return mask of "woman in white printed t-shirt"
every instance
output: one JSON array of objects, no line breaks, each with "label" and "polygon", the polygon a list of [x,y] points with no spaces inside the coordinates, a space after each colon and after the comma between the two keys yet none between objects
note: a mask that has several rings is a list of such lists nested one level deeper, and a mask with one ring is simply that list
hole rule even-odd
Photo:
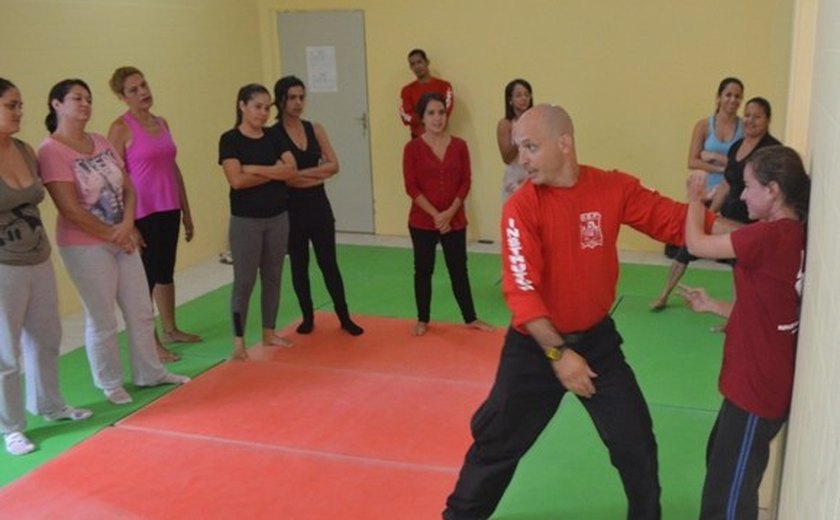
[{"label": "woman in white printed t-shirt", "polygon": [[189,377],[169,373],[161,364],[155,348],[152,305],[139,252],[143,240],[134,226],[135,193],[119,157],[105,137],[84,131],[91,116],[92,101],[89,86],[80,79],[65,79],[50,90],[46,125],[51,134],[38,149],[38,159],[41,176],[59,212],[56,233],[56,241],[65,266],[79,293],[86,311],[85,343],[95,385],[103,391],[107,399],[116,404],[128,404],[133,400],[123,386],[123,372],[119,355],[118,324],[114,309],[116,303],[121,309],[127,327],[133,384],[140,386],[153,386],[163,384],[184,384]]}]

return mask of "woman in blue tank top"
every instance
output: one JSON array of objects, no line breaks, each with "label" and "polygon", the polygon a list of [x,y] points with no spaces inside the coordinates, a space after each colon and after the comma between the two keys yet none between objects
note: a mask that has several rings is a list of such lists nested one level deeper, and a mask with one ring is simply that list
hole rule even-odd
[{"label": "woman in blue tank top", "polygon": [[[718,185],[723,181],[723,173],[726,168],[728,152],[733,143],[743,137],[743,122],[737,114],[743,97],[744,85],[738,78],[727,77],[720,82],[717,92],[715,113],[698,121],[693,129],[688,158],[688,169],[707,171],[706,202],[710,202]],[[687,269],[688,263],[694,259],[683,246],[677,252],[671,265],[665,287],[662,292],[650,305],[650,310],[659,311],[665,308],[670,295]]]},{"label": "woman in blue tank top", "polygon": [[740,107],[744,91],[743,83],[739,79],[732,77],[727,77],[722,80],[719,85],[716,98],[716,110],[714,114],[697,122],[693,129],[688,158],[688,169],[707,171],[707,200],[711,198],[713,190],[723,179],[723,171],[725,170],[728,150],[735,141],[743,137],[743,122],[737,114]]}]

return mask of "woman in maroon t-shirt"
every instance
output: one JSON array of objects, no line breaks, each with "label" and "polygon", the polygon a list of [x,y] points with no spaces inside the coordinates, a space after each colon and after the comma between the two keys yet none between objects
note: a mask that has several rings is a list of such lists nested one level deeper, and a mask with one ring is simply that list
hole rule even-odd
[{"label": "woman in maroon t-shirt", "polygon": [[691,253],[706,258],[736,258],[734,272],[736,300],[732,303],[711,299],[703,289],[682,287],[681,294],[695,311],[713,313],[728,318],[719,386],[724,400],[709,439],[707,454],[707,473],[703,491],[700,518],[756,518],[758,510],[758,488],[769,458],[769,445],[784,423],[791,403],[801,290],[804,266],[805,232],[810,186],[810,180],[797,153],[790,148],[778,145],[760,149],[748,160],[744,173],[745,187],[740,197],[746,204],[750,218],[759,221],[723,235],[704,235],[702,194],[705,174],[694,174],[689,185],[689,209],[686,226],[686,242]]}]

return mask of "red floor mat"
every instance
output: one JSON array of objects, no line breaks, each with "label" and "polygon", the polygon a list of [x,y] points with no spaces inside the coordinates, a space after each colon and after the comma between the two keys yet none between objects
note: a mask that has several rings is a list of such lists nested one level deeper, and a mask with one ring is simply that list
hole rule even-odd
[{"label": "red floor mat", "polygon": [[188,518],[357,519],[362,520],[425,519],[438,517],[469,443],[469,418],[488,392],[504,332],[482,333],[461,325],[433,323],[429,333],[420,339],[409,336],[413,321],[359,316],[365,335],[353,338],[340,330],[334,316],[319,313],[315,333],[305,336],[290,334],[297,344],[292,348],[252,348],[253,363],[228,362],[213,369],[0,491],[0,511],[4,518],[127,519]]},{"label": "red floor mat", "polygon": [[138,428],[169,431],[391,461],[448,466],[458,464],[469,441],[468,418],[486,396],[487,385],[346,370],[293,366],[277,363],[253,362],[229,362],[214,369],[182,388],[134,414],[118,424]]},{"label": "red floor mat", "polygon": [[491,333],[478,331],[461,324],[432,322],[425,336],[415,337],[409,334],[416,322],[400,319],[362,316],[354,317],[365,330],[363,335],[354,337],[341,330],[334,314],[318,312],[316,316],[316,328],[311,335],[294,334],[294,326],[288,327],[283,333],[296,344],[293,348],[255,347],[249,350],[253,359],[324,367],[351,368],[388,373],[431,377],[485,383],[493,378],[497,365],[505,330],[501,328]]},{"label": "red floor mat", "polygon": [[87,520],[182,519],[361,520],[424,520],[438,517],[456,476],[455,470],[446,472],[418,467],[378,464],[367,461],[301,453],[212,439],[188,438],[167,433],[141,432],[123,428],[109,428],[26,477],[0,490],[0,517],[12,519]]}]

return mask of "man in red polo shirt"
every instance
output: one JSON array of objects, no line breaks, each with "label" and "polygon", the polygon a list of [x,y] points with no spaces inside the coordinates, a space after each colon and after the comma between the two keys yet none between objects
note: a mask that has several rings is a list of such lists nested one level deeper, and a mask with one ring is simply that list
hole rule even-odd
[{"label": "man in red polo shirt", "polygon": [[609,315],[615,296],[619,268],[616,242],[622,223],[663,242],[683,244],[686,207],[642,186],[636,178],[620,171],[607,171],[577,163],[572,120],[561,107],[542,105],[530,109],[514,124],[513,137],[529,179],[504,205],[502,223],[503,291],[513,319],[506,336],[497,377],[489,395],[472,419],[473,444],[466,456],[455,491],[449,496],[443,518],[447,520],[486,519],[494,512],[520,460],[552,418],[567,390],[577,395],[591,417],[621,478],[629,502],[628,519],[658,520],[661,516],[657,448],[647,404],[620,347],[622,339]]},{"label": "man in red polo shirt", "polygon": [[417,79],[403,87],[401,93],[400,116],[403,123],[410,128],[412,138],[419,136],[424,132],[422,123],[416,115],[416,104],[426,92],[437,92],[444,98],[448,122],[454,105],[454,96],[451,84],[443,79],[432,77],[429,70],[429,61],[424,50],[420,49],[412,49],[408,55],[408,62]]}]

